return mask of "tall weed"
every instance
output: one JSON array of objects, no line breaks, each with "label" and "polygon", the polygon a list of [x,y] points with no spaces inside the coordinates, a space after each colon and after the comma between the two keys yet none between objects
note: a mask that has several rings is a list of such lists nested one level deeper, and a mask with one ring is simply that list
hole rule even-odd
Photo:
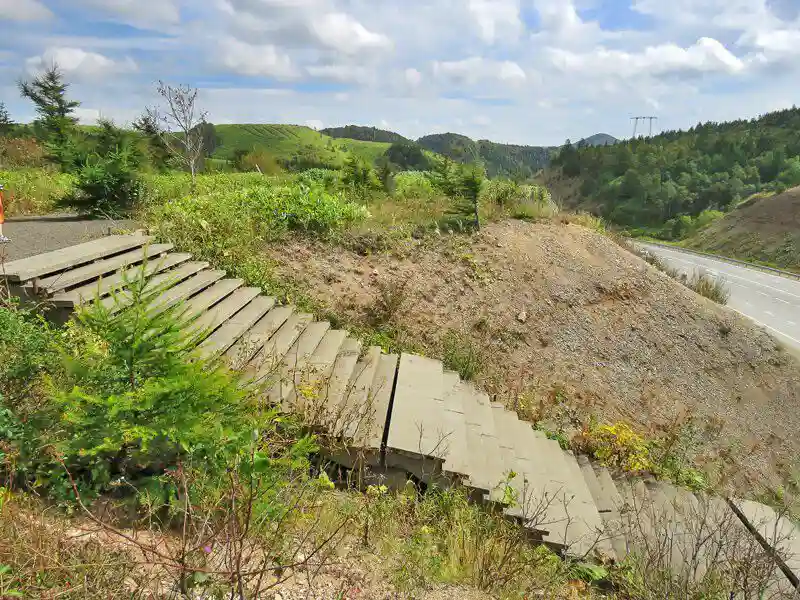
[{"label": "tall weed", "polygon": [[9,171],[0,171],[0,184],[4,184],[4,209],[7,216],[12,216],[38,214],[45,214],[52,211],[60,200],[74,191],[76,182],[76,177],[70,174],[59,173],[40,168],[28,168]]}]

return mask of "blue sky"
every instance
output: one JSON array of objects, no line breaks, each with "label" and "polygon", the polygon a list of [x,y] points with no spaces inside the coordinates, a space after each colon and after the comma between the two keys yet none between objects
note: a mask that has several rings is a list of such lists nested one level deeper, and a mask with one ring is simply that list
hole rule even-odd
[{"label": "blue sky", "polygon": [[157,79],[199,87],[202,104],[214,122],[280,122],[327,126],[355,123],[390,128],[411,137],[450,130],[479,138],[536,145],[553,144],[603,131],[621,137],[631,135],[631,115],[656,115],[662,128],[684,128],[701,121],[748,117],[797,103],[800,89],[800,0],[21,0],[0,0],[0,97],[18,121],[32,118],[32,108],[17,95],[16,82],[57,61],[71,84],[71,94],[82,103],[79,116],[88,123],[102,115],[127,124],[152,102]]}]

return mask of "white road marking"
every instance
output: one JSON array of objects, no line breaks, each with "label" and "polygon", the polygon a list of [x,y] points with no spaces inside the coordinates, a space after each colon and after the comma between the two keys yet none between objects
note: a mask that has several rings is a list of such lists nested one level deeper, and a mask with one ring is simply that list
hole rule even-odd
[{"label": "white road marking", "polygon": [[792,326],[796,326],[796,323],[792,321],[787,321],[787,325]]},{"label": "white road marking", "polygon": [[789,335],[759,321],[751,316],[741,312],[735,309],[731,309],[742,315],[765,328],[770,330],[783,337],[790,340],[796,344],[800,345],[800,340],[796,339]]},{"label": "white road marking", "polygon": [[[727,271],[724,271],[724,277],[732,277],[738,279],[773,290],[780,293],[792,296],[796,298],[800,299],[800,295],[794,294],[785,290],[763,283],[743,277],[735,275]],[[683,262],[708,271],[710,268],[704,264],[691,261],[682,258],[672,257],[672,260]],[[672,254],[677,254],[673,250]],[[740,267],[741,269],[745,269],[745,267]],[[671,251],[667,251],[668,255]]]},{"label": "white road marking", "polygon": [[785,304],[790,305],[791,303],[787,301],[780,298],[775,297],[774,300]]},{"label": "white road marking", "polygon": [[771,317],[773,317],[775,316],[772,312],[768,311],[764,311],[765,314]]}]

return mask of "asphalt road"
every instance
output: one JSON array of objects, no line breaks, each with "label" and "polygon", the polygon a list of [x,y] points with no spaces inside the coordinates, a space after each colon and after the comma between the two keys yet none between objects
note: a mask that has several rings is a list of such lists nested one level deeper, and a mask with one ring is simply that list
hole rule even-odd
[{"label": "asphalt road", "polygon": [[667,264],[688,274],[700,271],[723,280],[730,291],[729,307],[748,317],[766,329],[782,342],[800,352],[800,281],[758,270],[680,251],[681,250],[641,243],[639,245],[660,258]]},{"label": "asphalt road", "polygon": [[38,254],[57,250],[104,236],[108,229],[135,229],[137,224],[125,220],[117,221],[101,219],[93,219],[71,214],[54,214],[46,216],[20,217],[8,218],[3,228],[4,234],[12,239],[11,243],[0,245],[0,262],[9,262]]}]

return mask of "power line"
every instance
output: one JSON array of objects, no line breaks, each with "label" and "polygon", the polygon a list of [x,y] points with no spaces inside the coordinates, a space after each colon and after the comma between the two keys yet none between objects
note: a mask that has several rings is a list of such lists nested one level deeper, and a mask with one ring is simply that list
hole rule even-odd
[{"label": "power line", "polygon": [[631,117],[631,119],[634,123],[633,128],[633,137],[635,140],[639,121],[649,120],[649,136],[652,137],[653,127],[653,122],[658,120],[658,116],[638,116],[636,117]]}]

